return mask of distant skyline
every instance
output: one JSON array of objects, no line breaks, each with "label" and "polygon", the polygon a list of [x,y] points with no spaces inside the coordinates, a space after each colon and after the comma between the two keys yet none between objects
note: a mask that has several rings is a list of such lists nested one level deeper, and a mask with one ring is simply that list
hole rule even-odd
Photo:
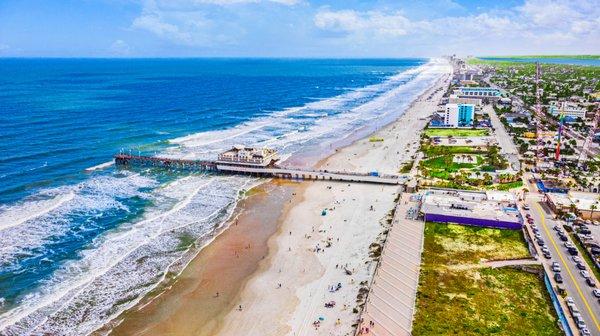
[{"label": "distant skyline", "polygon": [[447,54],[490,56],[499,55],[566,54],[600,54],[600,6],[593,0],[460,1],[456,0],[410,1],[376,0],[372,1],[350,0],[329,1],[287,0],[91,0],[78,1],[3,0],[0,4],[0,56],[5,57],[423,57]]}]

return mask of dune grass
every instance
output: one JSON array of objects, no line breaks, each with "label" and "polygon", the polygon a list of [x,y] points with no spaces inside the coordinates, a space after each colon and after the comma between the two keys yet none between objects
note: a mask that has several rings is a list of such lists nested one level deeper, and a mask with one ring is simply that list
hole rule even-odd
[{"label": "dune grass", "polygon": [[425,229],[425,240],[412,335],[561,335],[551,303],[541,278],[535,274],[507,267],[494,269],[480,266],[479,261],[529,257],[528,251],[520,231],[490,229],[433,223],[427,223]]}]

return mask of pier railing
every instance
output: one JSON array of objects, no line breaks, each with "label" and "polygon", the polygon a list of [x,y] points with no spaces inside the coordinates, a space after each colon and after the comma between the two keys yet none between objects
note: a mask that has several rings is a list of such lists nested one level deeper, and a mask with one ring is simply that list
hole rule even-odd
[{"label": "pier railing", "polygon": [[353,172],[310,169],[306,168],[284,167],[273,165],[265,167],[248,165],[234,164],[217,161],[203,160],[192,160],[156,157],[124,154],[119,154],[115,156],[115,161],[116,165],[133,166],[139,165],[175,169],[181,169],[207,171],[253,175],[260,176],[292,179],[315,180],[323,180],[357,182],[398,185],[405,184],[408,178],[402,175],[363,173]]}]

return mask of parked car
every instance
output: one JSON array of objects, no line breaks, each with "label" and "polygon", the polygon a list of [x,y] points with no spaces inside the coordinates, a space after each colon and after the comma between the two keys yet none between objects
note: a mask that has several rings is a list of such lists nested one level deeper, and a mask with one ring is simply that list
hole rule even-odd
[{"label": "parked car", "polygon": [[530,210],[530,208],[528,204],[525,204],[521,207],[525,210]]},{"label": "parked car", "polygon": [[564,235],[559,235],[560,240],[564,242],[568,241],[568,237],[567,239],[566,235],[562,234]]},{"label": "parked car", "polygon": [[567,304],[574,304],[574,300],[573,298],[569,296],[570,297],[566,297],[565,300],[566,303],[567,301]]},{"label": "parked car", "polygon": [[560,273],[555,273],[554,276],[554,280],[558,283],[563,283],[563,281],[562,277]]},{"label": "parked car", "polygon": [[590,252],[594,255],[599,255],[600,253],[600,248],[592,247],[590,250]]},{"label": "parked car", "polygon": [[537,244],[540,246],[545,246],[545,242],[541,239],[537,239]]},{"label": "parked car", "polygon": [[596,283],[595,282],[592,278],[588,277],[586,280],[586,282],[588,285],[588,286],[592,287],[596,287]]},{"label": "parked car", "polygon": [[580,270],[585,270],[586,268],[586,267],[583,263],[579,262],[577,264],[576,262],[576,267]]},{"label": "parked car", "polygon": [[580,272],[581,276],[585,278],[589,278],[589,273],[585,270],[581,270]]},{"label": "parked car", "polygon": [[600,298],[600,290],[598,289],[594,289],[592,292],[593,294],[596,298]]},{"label": "parked car", "polygon": [[580,332],[582,336],[586,336],[591,335],[591,333],[588,328],[582,328],[580,331]]},{"label": "parked car", "polygon": [[548,250],[547,252],[543,252],[543,256],[547,259],[551,259],[552,257],[550,252]]},{"label": "parked car", "polygon": [[556,272],[561,272],[561,269],[559,265],[553,265],[552,268],[553,271]]},{"label": "parked car", "polygon": [[578,251],[577,249],[573,247],[574,248],[568,248],[569,255],[570,254],[574,256],[577,256],[578,255]]}]

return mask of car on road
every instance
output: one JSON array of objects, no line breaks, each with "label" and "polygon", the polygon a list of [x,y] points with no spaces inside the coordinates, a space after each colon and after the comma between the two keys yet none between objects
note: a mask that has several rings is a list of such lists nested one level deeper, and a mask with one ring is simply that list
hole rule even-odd
[{"label": "car on road", "polygon": [[575,246],[570,242],[566,242],[563,244],[565,248],[570,248]]},{"label": "car on road", "polygon": [[558,283],[563,283],[563,281],[562,277],[560,273],[555,273],[554,278],[554,280]]},{"label": "car on road", "polygon": [[596,284],[594,280],[590,277],[589,276],[586,280],[586,282],[588,285],[588,286],[592,287],[596,287]]},{"label": "car on road", "polygon": [[537,239],[536,241],[539,246],[545,246],[545,242],[541,239]]},{"label": "car on road", "polygon": [[552,257],[550,252],[548,251],[544,252],[543,251],[543,256],[547,259],[551,259]]},{"label": "car on road", "polygon": [[566,297],[565,300],[566,303],[567,301],[567,304],[574,304],[574,300],[573,298],[569,296],[570,297]]},{"label": "car on road", "polygon": [[541,234],[538,232],[537,231],[534,235],[536,239],[539,239],[537,240],[541,239]]},{"label": "car on road", "polygon": [[568,237],[567,239],[566,235],[562,234],[563,235],[559,235],[559,239],[564,242],[568,241]]},{"label": "car on road", "polygon": [[587,325],[586,325],[584,320],[580,318],[581,319],[576,319],[576,322],[577,326],[580,330],[585,328],[586,329],[587,329]]},{"label": "car on road", "polygon": [[593,294],[596,298],[600,298],[600,290],[598,289],[594,289],[592,292]]},{"label": "car on road", "polygon": [[582,263],[581,262],[577,262],[576,265],[576,267],[580,270],[586,270],[586,266]]},{"label": "car on road", "polygon": [[568,253],[574,256],[577,256],[578,255],[578,251],[577,249],[573,247],[574,248],[568,248]]},{"label": "car on road", "polygon": [[589,273],[585,270],[581,270],[580,272],[581,276],[585,278],[589,278]]},{"label": "car on road", "polygon": [[561,269],[559,265],[552,265],[552,269],[554,273],[555,272],[560,273],[561,271]]},{"label": "car on road", "polygon": [[525,210],[530,210],[530,208],[528,204],[525,204],[521,207]]},{"label": "car on road", "polygon": [[588,328],[582,328],[580,331],[580,332],[582,336],[586,336],[591,335],[591,333]]},{"label": "car on road", "polygon": [[575,263],[581,263],[582,261],[580,257],[578,256],[573,256],[572,259]]},{"label": "car on road", "polygon": [[543,246],[542,248],[541,246],[541,251],[544,252],[550,252],[547,246]]}]

